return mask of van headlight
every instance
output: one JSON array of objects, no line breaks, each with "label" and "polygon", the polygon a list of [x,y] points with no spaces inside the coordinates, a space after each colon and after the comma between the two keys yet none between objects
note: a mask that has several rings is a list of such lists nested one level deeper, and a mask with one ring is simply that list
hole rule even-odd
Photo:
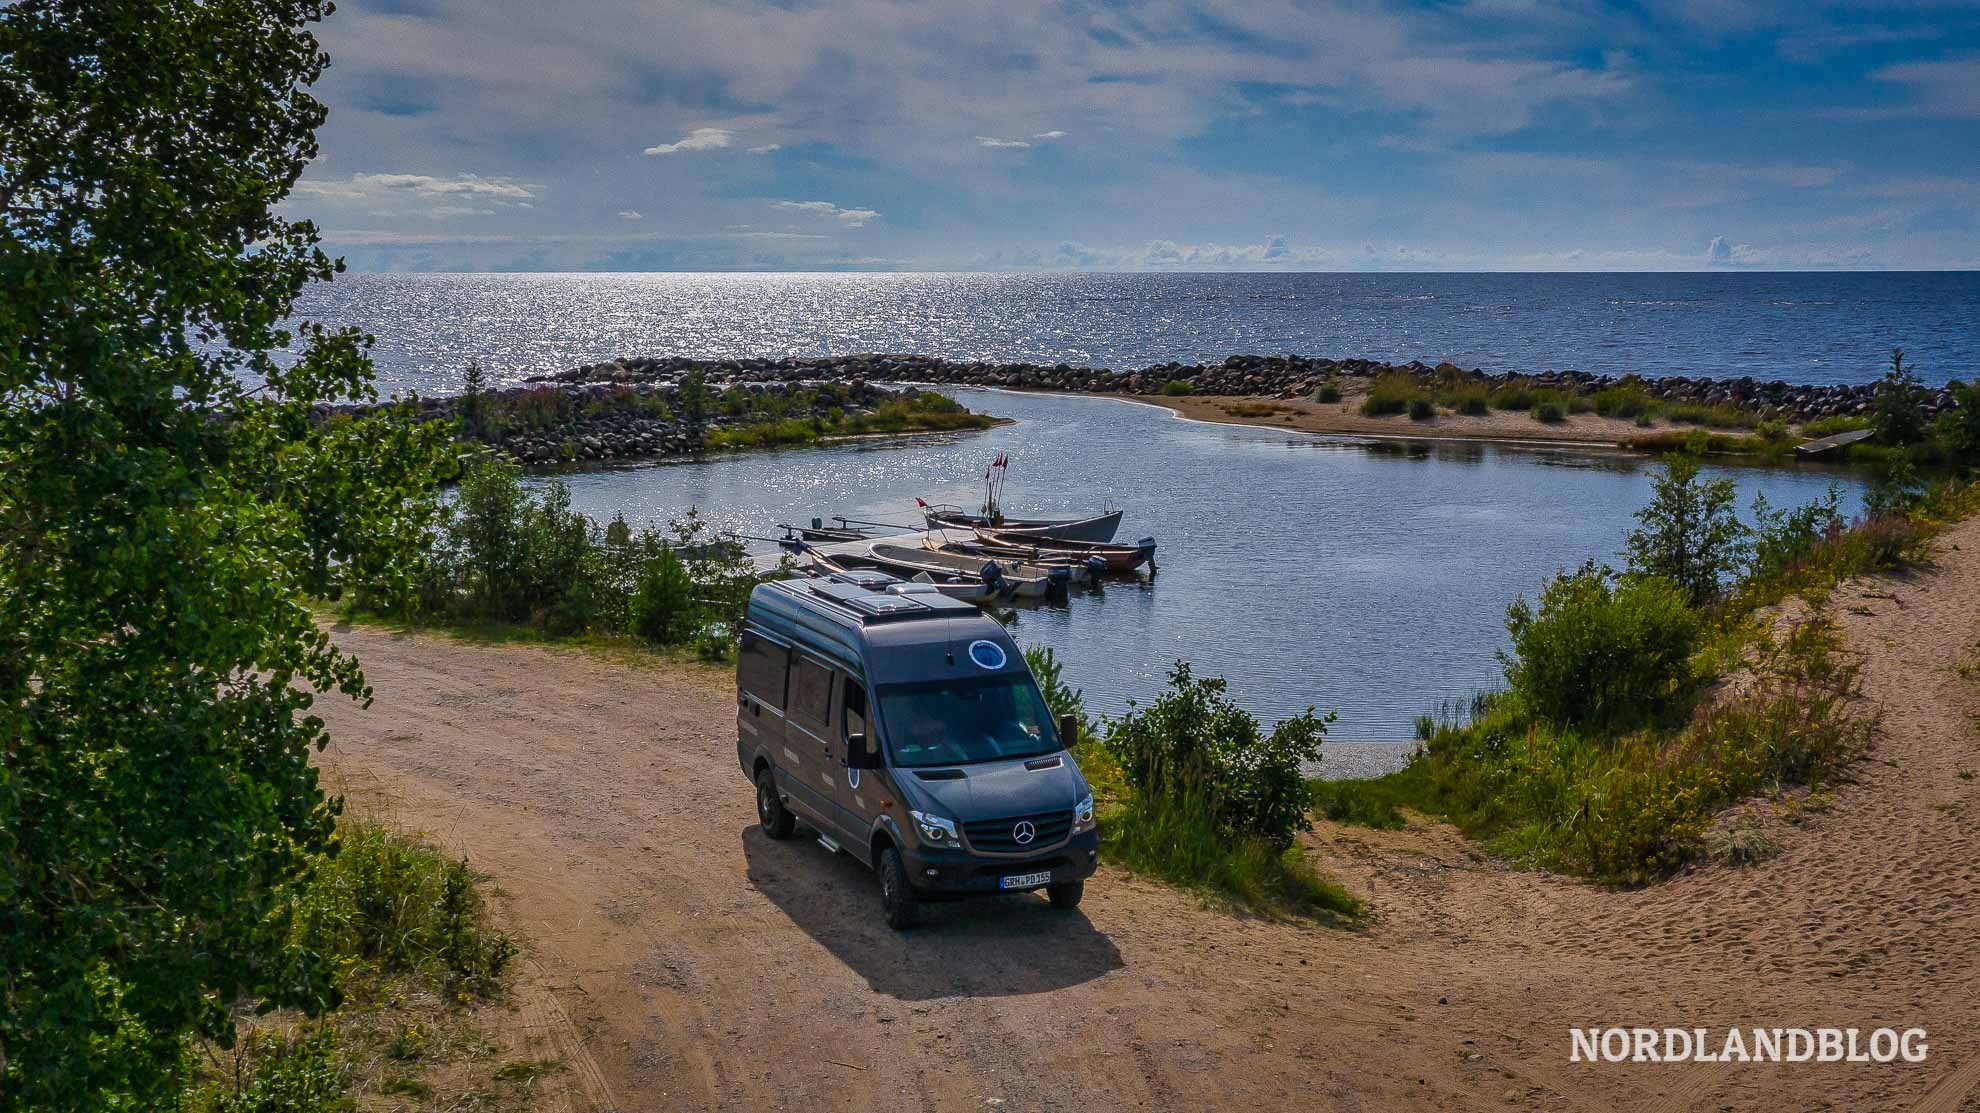
[{"label": "van headlight", "polygon": [[1083,830],[1094,825],[1094,798],[1090,792],[1075,804],[1075,830]]},{"label": "van headlight", "polygon": [[955,822],[945,817],[919,811],[911,811],[910,814],[915,822],[919,834],[923,841],[939,847],[960,848],[961,842]]}]

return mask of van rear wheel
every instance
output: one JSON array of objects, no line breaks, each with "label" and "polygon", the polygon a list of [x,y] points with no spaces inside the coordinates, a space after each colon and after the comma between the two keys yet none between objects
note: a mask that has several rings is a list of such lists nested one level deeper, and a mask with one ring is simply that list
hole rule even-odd
[{"label": "van rear wheel", "polygon": [[1047,897],[1052,907],[1060,909],[1072,909],[1077,907],[1082,900],[1084,887],[1083,880],[1051,885],[1047,889]]},{"label": "van rear wheel", "polygon": [[766,765],[760,772],[756,780],[758,813],[761,828],[768,837],[777,840],[790,839],[795,827],[795,817],[784,805],[776,788],[774,771]]},{"label": "van rear wheel", "polygon": [[882,852],[878,871],[883,912],[889,926],[899,931],[914,926],[919,916],[920,900],[909,882],[909,875],[899,851],[889,845]]}]

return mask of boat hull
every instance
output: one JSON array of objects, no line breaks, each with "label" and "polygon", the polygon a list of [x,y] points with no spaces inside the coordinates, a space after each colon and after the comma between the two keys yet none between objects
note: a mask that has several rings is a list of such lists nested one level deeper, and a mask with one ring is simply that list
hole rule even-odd
[{"label": "boat hull", "polygon": [[979,527],[995,529],[1003,533],[1022,536],[1102,543],[1111,542],[1118,530],[1122,517],[1122,511],[1117,510],[1082,519],[1059,520],[1002,518],[994,520],[988,516],[943,509],[931,508],[923,512],[929,529],[951,528],[968,529]]},{"label": "boat hull", "polygon": [[1132,572],[1145,564],[1152,564],[1156,546],[1152,539],[1133,545],[1104,544],[1057,538],[1044,538],[1002,530],[978,527],[973,531],[981,543],[993,546],[1017,549],[1028,549],[1037,554],[1037,560],[1052,557],[1079,559],[1097,558],[1103,562],[1107,571],[1118,573]]}]

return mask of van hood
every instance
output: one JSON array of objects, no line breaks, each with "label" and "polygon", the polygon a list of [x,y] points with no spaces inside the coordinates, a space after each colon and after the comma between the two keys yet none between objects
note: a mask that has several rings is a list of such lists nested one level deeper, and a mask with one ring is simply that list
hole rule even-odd
[{"label": "van hood", "polygon": [[[896,768],[896,775],[904,784],[904,794],[916,798],[918,810],[935,812],[962,822],[1071,809],[1087,791],[1085,782],[1068,754],[1061,752],[1038,758],[923,768]],[[943,779],[925,779],[922,774],[944,773]],[[1050,768],[1027,768],[1055,761]]]}]

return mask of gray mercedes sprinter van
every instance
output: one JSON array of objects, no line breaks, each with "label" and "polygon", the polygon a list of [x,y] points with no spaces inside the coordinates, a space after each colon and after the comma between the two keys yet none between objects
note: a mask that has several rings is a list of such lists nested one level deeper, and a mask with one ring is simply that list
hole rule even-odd
[{"label": "gray mercedes sprinter van", "polygon": [[1096,866],[1098,841],[1091,791],[1067,750],[1076,740],[1071,718],[1055,724],[1020,651],[999,623],[971,605],[879,573],[765,583],[752,591],[743,628],[738,663],[738,758],[755,786],[762,830],[773,839],[789,838],[801,818],[828,848],[847,852],[878,872],[884,917],[897,929],[912,925],[922,901],[1043,889],[1054,907],[1074,908]]}]

